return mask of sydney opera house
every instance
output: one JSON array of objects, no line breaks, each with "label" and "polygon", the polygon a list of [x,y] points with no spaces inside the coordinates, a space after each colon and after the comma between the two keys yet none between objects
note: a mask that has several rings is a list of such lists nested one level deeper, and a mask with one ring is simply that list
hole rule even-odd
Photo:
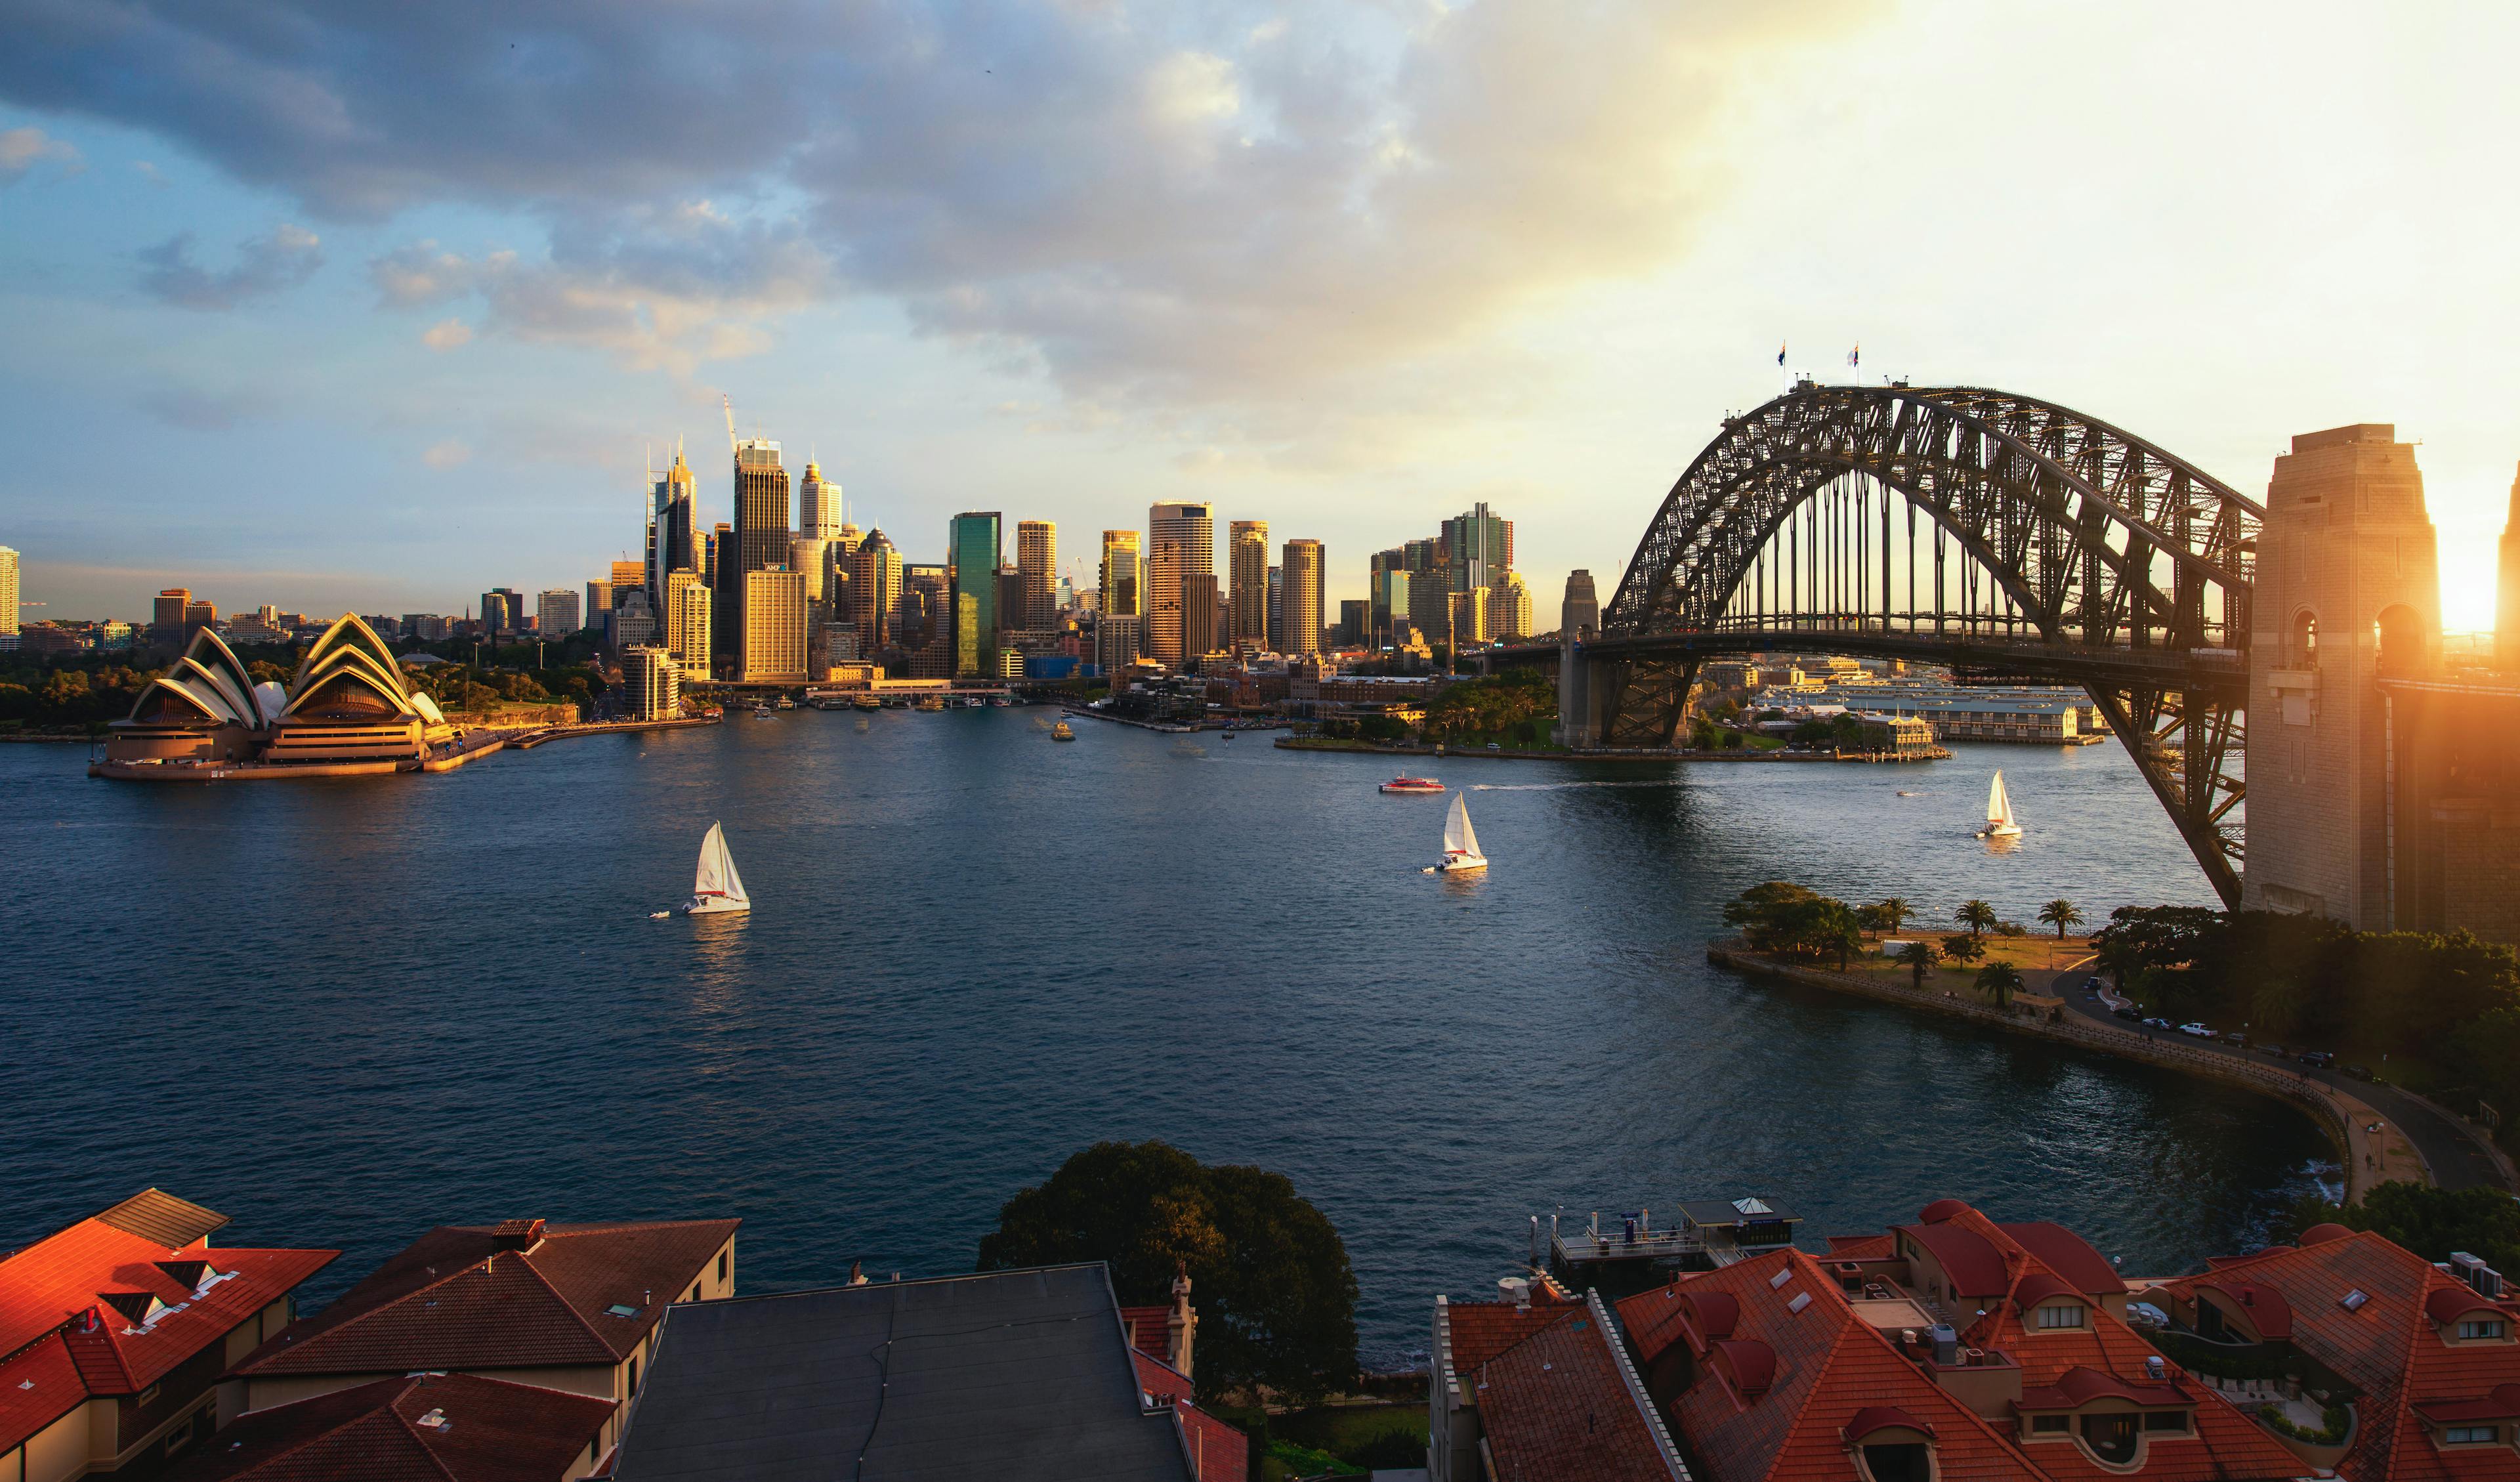
[{"label": "sydney opera house", "polygon": [[119,773],[145,766],[255,765],[384,771],[418,763],[454,733],[430,696],[408,689],[392,651],[361,618],[345,613],[309,649],[289,685],[253,683],[245,665],[213,631],[201,630],[169,671],[152,681],[125,719],[112,723],[103,770]]}]

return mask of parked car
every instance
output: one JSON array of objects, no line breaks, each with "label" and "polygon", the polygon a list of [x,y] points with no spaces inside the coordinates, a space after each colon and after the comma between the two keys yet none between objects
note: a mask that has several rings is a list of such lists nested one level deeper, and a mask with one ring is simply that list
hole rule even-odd
[{"label": "parked car", "polygon": [[2144,1018],[2140,1021],[2144,1027],[2165,1030],[2172,1030],[2175,1026],[2165,1018],[2156,1016]]},{"label": "parked car", "polygon": [[2192,1037],[2207,1039],[2216,1038],[2215,1032],[2202,1023],[2192,1022],[2178,1026],[2180,1033]]},{"label": "parked car", "polygon": [[2140,1010],[2131,1006],[2121,1006],[2112,1010],[2113,1015],[2118,1018],[2131,1021],[2140,1021],[2142,1017]]},{"label": "parked car", "polygon": [[2334,1065],[2335,1057],[2332,1053],[2317,1051],[2305,1051],[2297,1056],[2299,1063],[2308,1066],[2322,1068]]},{"label": "parked car", "polygon": [[2248,1036],[2243,1032],[2235,1030],[2225,1032],[2221,1037],[2225,1042],[2232,1045],[2245,1047],[2248,1043]]},{"label": "parked car", "polygon": [[2095,994],[2103,992],[2106,987],[2105,979],[2098,975],[2092,975],[2086,978],[2085,985],[2087,991]]},{"label": "parked car", "polygon": [[2270,1055],[2278,1059],[2286,1057],[2289,1053],[2281,1044],[2262,1043],[2258,1048]]},{"label": "parked car", "polygon": [[1501,751],[1501,743],[1494,742],[1490,742],[1486,744],[1486,749],[1493,751]]},{"label": "parked car", "polygon": [[2359,1064],[2348,1064],[2342,1067],[2343,1073],[2350,1078],[2366,1082],[2372,1081],[2374,1077],[2369,1068]]}]

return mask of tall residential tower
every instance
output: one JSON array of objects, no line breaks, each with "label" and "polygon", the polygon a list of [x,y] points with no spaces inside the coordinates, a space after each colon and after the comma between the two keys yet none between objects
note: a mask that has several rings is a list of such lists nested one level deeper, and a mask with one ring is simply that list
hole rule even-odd
[{"label": "tall residential tower", "polygon": [[[1154,659],[1174,669],[1186,669],[1206,652],[1203,643],[1213,643],[1214,570],[1213,507],[1204,503],[1161,503],[1150,507],[1146,600],[1146,645]],[[1206,630],[1193,634],[1192,602],[1209,617]],[[1203,640],[1202,646],[1192,652],[1188,640]]]}]

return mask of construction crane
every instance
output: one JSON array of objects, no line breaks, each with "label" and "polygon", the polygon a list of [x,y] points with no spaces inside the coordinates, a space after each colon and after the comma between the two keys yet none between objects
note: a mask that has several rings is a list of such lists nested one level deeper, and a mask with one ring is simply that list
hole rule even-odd
[{"label": "construction crane", "polygon": [[726,425],[730,440],[731,452],[738,451],[738,439],[736,427],[732,413],[731,396],[722,391],[722,404],[724,408]]}]

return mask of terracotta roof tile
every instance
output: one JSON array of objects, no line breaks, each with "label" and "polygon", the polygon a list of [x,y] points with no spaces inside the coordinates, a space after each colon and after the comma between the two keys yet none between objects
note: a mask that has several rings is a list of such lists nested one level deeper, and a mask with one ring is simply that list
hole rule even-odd
[{"label": "terracotta roof tile", "polygon": [[[1248,1441],[1242,1432],[1196,1407],[1191,1381],[1164,1362],[1143,1351],[1132,1352],[1142,1391],[1159,1401],[1167,1403],[1180,1418],[1199,1482],[1242,1482],[1248,1471]],[[1168,1315],[1170,1309],[1151,1309]]]},{"label": "terracotta roof tile", "polygon": [[739,1227],[735,1220],[546,1227],[538,1245],[499,1251],[487,1227],[439,1227],[389,1260],[322,1313],[293,1325],[243,1361],[235,1371],[252,1375],[356,1373],[423,1369],[472,1370],[547,1366],[611,1365],[632,1351],[669,1304],[683,1294]]},{"label": "terracotta roof tile", "polygon": [[2079,1291],[2095,1296],[2122,1294],[2129,1289],[2110,1261],[2076,1233],[2051,1221],[2002,1223],[1997,1228]]},{"label": "terracotta roof tile", "polygon": [[0,1364],[0,1455],[4,1455],[85,1402],[90,1394],[59,1334],[51,1335]]},{"label": "terracotta roof tile", "polygon": [[428,1373],[382,1379],[241,1416],[168,1478],[168,1482],[334,1482],[350,1477],[403,1482],[554,1482],[594,1444],[615,1404],[607,1399],[463,1374]]},{"label": "terracotta roof tile", "polygon": [[1556,1306],[1547,1310],[1552,1320],[1464,1377],[1472,1387],[1499,1482],[1672,1482],[1674,1474],[1610,1348],[1610,1337],[1586,1308]]},{"label": "terracotta roof tile", "polygon": [[1535,1288],[1531,1304],[1525,1309],[1508,1302],[1450,1302],[1447,1308],[1454,1373],[1466,1377],[1476,1369],[1544,1328],[1581,1304],[1551,1301]]},{"label": "terracotta roof tile", "polygon": [[1828,1258],[1835,1260],[1884,1260],[1894,1258],[1896,1250],[1894,1237],[1886,1234],[1873,1235],[1830,1235],[1825,1237]]}]

